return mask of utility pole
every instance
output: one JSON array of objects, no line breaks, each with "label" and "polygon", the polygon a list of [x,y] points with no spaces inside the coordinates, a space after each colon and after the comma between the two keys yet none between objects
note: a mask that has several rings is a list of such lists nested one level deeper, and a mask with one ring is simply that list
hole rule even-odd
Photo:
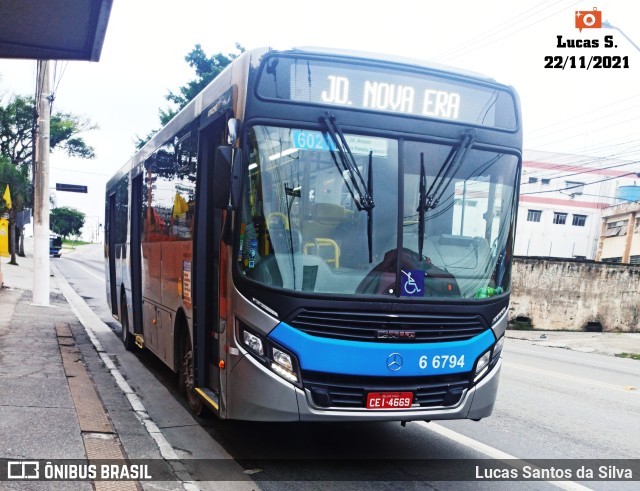
[{"label": "utility pole", "polygon": [[49,198],[49,164],[50,142],[50,97],[49,60],[38,60],[37,65],[37,76],[36,99],[38,118],[37,123],[34,180],[34,246],[33,269],[33,301],[34,305],[49,306],[50,302],[50,267],[49,244],[50,213]]}]

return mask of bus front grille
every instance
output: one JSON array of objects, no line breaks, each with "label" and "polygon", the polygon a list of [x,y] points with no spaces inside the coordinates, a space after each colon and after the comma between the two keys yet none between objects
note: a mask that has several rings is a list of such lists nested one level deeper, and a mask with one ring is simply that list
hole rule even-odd
[{"label": "bus front grille", "polygon": [[306,371],[302,371],[303,387],[308,390],[316,406],[330,408],[364,408],[366,404],[367,394],[371,392],[412,392],[414,396],[413,401],[414,406],[427,407],[451,407],[457,405],[465,392],[470,386],[470,373],[454,374],[426,377],[391,377],[348,376]]},{"label": "bus front grille", "polygon": [[406,313],[392,314],[373,312],[367,312],[312,310],[301,310],[288,323],[293,327],[309,335],[323,337],[355,341],[382,342],[437,342],[462,341],[470,339],[488,329],[479,315],[418,314]]}]

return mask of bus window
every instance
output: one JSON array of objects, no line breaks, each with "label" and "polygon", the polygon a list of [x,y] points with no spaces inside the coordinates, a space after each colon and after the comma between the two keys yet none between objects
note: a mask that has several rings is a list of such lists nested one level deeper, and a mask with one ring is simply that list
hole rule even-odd
[{"label": "bus window", "polygon": [[242,224],[240,230],[242,247],[238,259],[241,270],[246,276],[271,285],[290,289],[340,293],[353,293],[366,274],[397,244],[397,191],[397,141],[382,138],[346,135],[360,172],[367,178],[370,171],[379,206],[373,211],[372,246],[373,261],[368,262],[367,213],[356,208],[353,197],[346,189],[347,176],[340,166],[329,136],[319,131],[258,126],[252,129],[248,170],[249,176],[244,195]]},{"label": "bus window", "polygon": [[195,146],[189,131],[182,131],[183,136],[178,135],[165,143],[145,164],[146,170],[144,195],[146,207],[144,216],[145,222],[145,240],[149,242],[173,240],[190,240],[193,232],[192,226],[195,203],[195,190],[196,168]]},{"label": "bus window", "polygon": [[424,216],[423,254],[434,265],[452,274],[456,279],[463,297],[473,297],[484,287],[500,288],[500,292],[505,293],[509,286],[496,281],[493,276],[498,254],[506,248],[510,229],[509,225],[514,205],[514,188],[518,162],[515,156],[471,149],[457,168],[450,168],[448,174],[441,171],[451,151],[451,146],[412,142],[407,144],[404,183],[404,205],[403,242],[405,247],[417,252],[419,248],[419,215],[417,211],[420,200],[420,165],[424,162],[426,177],[426,194],[434,203]]}]

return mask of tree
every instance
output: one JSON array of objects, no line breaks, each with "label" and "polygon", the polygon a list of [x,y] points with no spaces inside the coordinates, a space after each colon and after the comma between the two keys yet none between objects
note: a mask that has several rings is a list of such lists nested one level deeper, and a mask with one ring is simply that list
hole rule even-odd
[{"label": "tree", "polygon": [[[208,57],[200,44],[196,44],[194,48],[186,55],[185,60],[195,71],[196,78],[190,81],[185,85],[179,88],[177,94],[170,90],[166,98],[173,106],[168,108],[159,110],[159,117],[161,125],[165,125],[199,93],[220,73],[235,59],[246,50],[238,43],[235,44],[238,53],[230,53],[226,55],[220,52]],[[158,130],[154,130],[143,138],[137,137],[136,148],[142,148]]]},{"label": "tree", "polygon": [[[0,105],[0,154],[8,158],[16,166],[31,165],[33,158],[34,144],[35,99],[29,96],[15,96],[5,105]],[[56,112],[51,115],[50,124],[50,150],[62,149],[67,155],[90,159],[95,158],[94,149],[85,142],[79,135],[83,132],[98,128],[89,120],[73,114]]]},{"label": "tree", "polygon": [[11,208],[7,208],[5,200],[0,199],[0,213],[8,213],[9,219],[9,241],[11,257],[10,264],[17,264],[16,257],[16,236],[21,232],[15,227],[16,217],[16,211],[24,209],[25,204],[31,195],[31,186],[28,175],[25,171],[26,168],[19,168],[12,164],[8,158],[0,155],[0,183],[1,193],[4,193],[8,184],[9,188],[12,205]]},{"label": "tree", "polygon": [[[33,205],[32,186],[23,186],[24,182],[28,183],[34,157],[34,143],[36,112],[35,98],[28,96],[14,96],[4,105],[0,99],[0,157],[7,158],[20,175],[22,184],[16,183],[16,188],[11,187],[12,199],[15,195],[15,204],[9,217],[9,229],[15,232],[15,217],[17,212]],[[89,159],[95,158],[94,149],[85,142],[79,135],[83,132],[97,128],[90,120],[70,113],[54,112],[50,118],[50,151],[57,149],[64,151],[67,155]],[[12,262],[15,263],[15,247],[11,245]]]},{"label": "tree", "polygon": [[50,217],[51,230],[65,239],[70,236],[79,236],[85,221],[85,214],[79,210],[69,207],[59,207],[51,210]]},{"label": "tree", "polygon": [[[9,185],[12,204],[12,209],[20,210],[24,208],[26,203],[30,196],[31,190],[31,186],[28,175],[21,169],[12,164],[9,159],[0,154],[0,182],[1,192],[4,193],[7,184]],[[6,207],[4,200],[0,200],[0,213],[9,211]]]}]

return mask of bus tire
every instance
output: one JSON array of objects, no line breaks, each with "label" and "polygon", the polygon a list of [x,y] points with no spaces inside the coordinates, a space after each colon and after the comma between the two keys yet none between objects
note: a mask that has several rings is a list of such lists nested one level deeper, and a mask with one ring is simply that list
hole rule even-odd
[{"label": "bus tire", "polygon": [[204,413],[204,402],[198,395],[195,390],[194,377],[194,369],[193,350],[188,330],[184,329],[178,377],[178,385],[180,392],[186,395],[190,411],[196,416],[202,416]]},{"label": "bus tire", "polygon": [[122,328],[121,333],[121,338],[124,346],[127,351],[135,351],[136,347],[135,341],[135,337],[129,332],[129,326],[128,311],[126,301],[126,296],[123,291],[123,293],[121,296],[121,324]]}]

